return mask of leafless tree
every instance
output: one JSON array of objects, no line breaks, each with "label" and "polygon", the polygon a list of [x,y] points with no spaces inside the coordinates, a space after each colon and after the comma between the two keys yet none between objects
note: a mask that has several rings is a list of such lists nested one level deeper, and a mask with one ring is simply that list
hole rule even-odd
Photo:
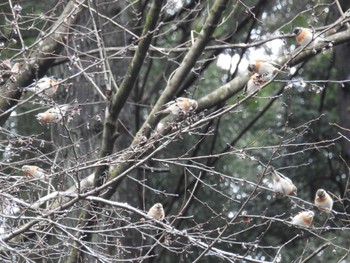
[{"label": "leafless tree", "polygon": [[[44,6],[34,1],[9,1],[1,2],[0,122],[1,126],[0,252],[1,262],[226,262],[346,262],[350,259],[349,212],[349,82],[350,4],[344,0],[305,1],[229,0],[201,1],[196,0],[90,1],[79,0],[49,1]],[[312,37],[305,43],[296,43],[301,29]],[[157,203],[157,214],[148,210]],[[311,215],[311,220],[299,217]]]}]

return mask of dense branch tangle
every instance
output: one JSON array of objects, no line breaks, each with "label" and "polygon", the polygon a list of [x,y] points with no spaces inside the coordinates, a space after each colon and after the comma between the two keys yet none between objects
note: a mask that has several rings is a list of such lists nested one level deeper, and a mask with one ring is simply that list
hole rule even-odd
[{"label": "dense branch tangle", "polygon": [[[28,50],[20,50],[10,59],[24,62],[20,72],[2,85],[1,120],[3,125],[13,109],[18,114],[10,118],[8,127],[1,130],[1,145],[3,152],[1,167],[1,218],[0,231],[1,260],[11,262],[49,260],[56,262],[118,262],[123,260],[145,262],[213,261],[282,262],[292,258],[288,253],[291,246],[303,248],[294,254],[300,262],[305,262],[330,249],[336,250],[336,260],[346,259],[349,252],[346,232],[349,228],[347,160],[334,163],[341,140],[348,139],[345,126],[327,124],[336,121],[326,114],[311,114],[301,120],[293,117],[300,113],[293,109],[294,97],[301,96],[300,101],[313,102],[317,94],[304,98],[306,91],[298,93],[283,88],[297,82],[279,74],[253,94],[232,99],[245,85],[250,76],[238,69],[226,73],[215,65],[211,50],[240,54],[240,62],[244,63],[256,47],[281,39],[292,42],[292,34],[266,36],[260,40],[249,39],[270,26],[264,16],[272,4],[278,11],[279,5],[261,0],[253,4],[264,9],[257,12],[244,1],[186,2],[186,6],[176,7],[177,2],[155,0],[124,3],[70,1],[60,17],[50,16],[53,25],[42,27],[43,37],[28,46]],[[80,107],[99,107],[101,124],[96,133],[98,144],[93,144],[94,139],[81,132],[98,118],[82,111],[81,122],[49,125],[66,144],[60,145],[58,138],[46,136],[49,130],[45,127],[35,134],[36,124],[29,126],[34,131],[26,134],[17,118],[28,116],[41,108],[59,104],[55,99],[44,101],[36,95],[29,97],[19,90],[44,74],[55,61],[57,67],[68,64],[69,72],[62,85],[87,80],[86,89],[76,93],[95,93],[94,101],[84,101],[69,88],[63,96],[65,102],[71,102],[72,94],[78,96]],[[156,113],[179,93],[184,97],[196,98],[199,102],[198,111],[165,121],[166,129],[158,133],[156,127],[160,120]],[[318,181],[330,179],[333,175],[342,192],[335,188],[329,189],[335,201],[335,210],[330,214],[320,213],[313,203],[314,185],[328,187]],[[323,45],[301,48],[279,57],[276,62],[293,67],[322,57]],[[269,165],[290,176],[298,187],[298,196],[275,195],[270,175],[266,172]],[[338,27],[338,32],[331,32],[328,37],[337,46],[350,41],[347,12],[342,12],[335,23],[322,24],[326,33]],[[316,213],[314,225],[308,228],[291,226],[290,217],[305,209],[313,209]],[[30,164],[45,166],[48,180],[22,177],[21,166]],[[153,204],[161,202],[166,212],[166,221],[154,221],[145,213]],[[125,36],[120,45],[108,46],[108,36],[120,33]],[[14,24],[14,30],[20,31],[20,45],[27,45],[22,24]],[[75,26],[79,12],[87,12],[88,20]],[[322,5],[315,5],[314,16],[323,20]],[[331,86],[336,82],[346,85],[347,80],[328,81],[317,78],[318,85],[324,82]],[[86,50],[79,46],[79,38],[94,43]],[[307,181],[308,177],[318,174],[317,166],[326,163],[320,170],[326,174]],[[127,69],[124,76],[114,64],[116,59]],[[268,88],[278,85],[281,90],[272,97]],[[277,26],[288,28],[290,21],[284,20]],[[229,76],[235,72],[232,80],[223,81],[223,75]],[[326,8],[339,7],[337,2],[327,4]],[[187,81],[189,74],[194,74],[197,80]],[[114,31],[105,30],[106,25],[114,25]],[[183,92],[184,82],[193,84]],[[325,129],[316,134],[317,125]],[[309,68],[302,64],[301,69],[307,72]],[[289,229],[282,236],[280,229]],[[336,130],[329,134],[330,126]],[[275,83],[276,77],[284,79]],[[73,154],[63,154],[73,150]]]}]

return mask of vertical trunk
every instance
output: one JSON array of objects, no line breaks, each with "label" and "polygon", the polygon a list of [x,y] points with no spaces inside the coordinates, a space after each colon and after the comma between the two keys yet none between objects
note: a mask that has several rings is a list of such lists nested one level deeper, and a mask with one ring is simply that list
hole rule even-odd
[{"label": "vertical trunk", "polygon": [[[115,92],[116,87],[112,84],[111,78],[113,78],[118,86],[126,72],[130,54],[124,52],[119,55],[114,55],[112,59],[106,59],[112,54],[99,49],[125,46],[130,43],[132,36],[120,28],[104,19],[103,16],[110,18],[120,25],[126,25],[131,19],[127,11],[127,1],[117,1],[112,4],[108,1],[102,1],[91,1],[88,5],[91,9],[85,9],[78,24],[80,32],[68,43],[82,53],[73,53],[68,47],[62,54],[68,61],[54,68],[52,74],[63,79],[76,75],[79,75],[62,84],[55,100],[58,104],[68,103],[76,99],[81,109],[81,113],[72,120],[67,126],[51,125],[51,138],[57,148],[57,170],[62,170],[76,166],[81,167],[89,161],[98,159],[105,111],[108,102],[103,96],[108,96],[107,88]],[[95,169],[88,169],[76,173],[66,174],[58,178],[54,185],[62,185],[62,189],[67,189],[92,173]],[[124,129],[120,127],[121,140],[116,140],[115,149],[120,150],[129,145],[128,138]],[[127,128],[133,123],[129,123],[131,109],[130,105],[126,105],[120,117]],[[75,210],[70,216],[72,222],[66,222],[68,226],[76,227],[79,219],[80,210]],[[97,244],[103,242],[97,235],[93,237],[92,242]],[[83,52],[96,49],[97,52],[85,56]],[[92,255],[87,262],[97,262]],[[69,257],[75,260],[79,260],[79,255]],[[115,240],[108,240],[112,243],[118,243],[117,237]],[[110,256],[117,252],[110,251]],[[92,84],[91,80],[95,83],[98,89]],[[101,217],[102,221],[107,219]],[[81,203],[81,208],[85,205]]]},{"label": "vertical trunk", "polygon": [[[337,71],[336,79],[343,80],[350,79],[350,66],[349,62],[350,52],[350,43],[345,43],[340,45],[335,48],[335,63]],[[347,83],[341,84],[338,90],[339,102],[339,109],[340,125],[346,129],[350,130],[350,85],[347,81]],[[347,164],[350,165],[350,132],[343,130],[341,132],[347,139],[343,139],[341,144],[342,150],[342,155]],[[350,1],[344,0],[340,2],[343,10],[348,10],[350,7]],[[345,185],[342,185],[342,192],[344,193],[345,189]],[[348,208],[348,205],[344,206]],[[334,12],[339,12],[338,10]]]}]

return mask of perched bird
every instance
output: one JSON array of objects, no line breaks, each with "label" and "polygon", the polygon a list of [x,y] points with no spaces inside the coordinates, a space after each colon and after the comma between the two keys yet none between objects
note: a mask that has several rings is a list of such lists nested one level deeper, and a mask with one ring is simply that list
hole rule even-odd
[{"label": "perched bird", "polygon": [[270,62],[263,60],[257,60],[249,64],[248,69],[248,70],[252,72],[257,73],[269,79],[270,77],[271,79],[274,74],[282,72],[281,70],[276,67],[277,65],[271,62]]},{"label": "perched bird", "polygon": [[155,113],[155,116],[160,115],[162,115],[161,118],[160,122],[156,126],[154,135],[156,135],[162,133],[167,127],[171,127],[167,124],[178,121],[178,116],[184,117],[198,108],[198,102],[195,100],[187,98],[180,97],[176,99],[167,103],[162,106],[164,109],[159,111]]},{"label": "perched bird", "polygon": [[20,70],[21,64],[17,62],[18,63],[15,63],[12,67],[10,72],[12,73],[10,74],[18,74]]},{"label": "perched bird", "polygon": [[47,179],[47,174],[44,170],[37,166],[26,165],[22,166],[23,175],[29,178],[43,179]]},{"label": "perched bird", "polygon": [[148,216],[153,218],[156,219],[163,220],[165,216],[164,210],[162,204],[160,203],[156,203],[156,204],[152,206],[149,210],[147,214]]},{"label": "perched bird", "polygon": [[299,213],[295,216],[292,219],[291,223],[295,225],[306,227],[310,226],[312,223],[314,215],[314,212],[309,210],[307,211],[303,211]]},{"label": "perched bird", "polygon": [[179,116],[181,113],[185,114],[194,111],[198,108],[198,102],[195,100],[187,98],[180,97],[172,101],[169,102],[164,105],[165,109],[160,111],[156,113],[156,115],[163,114],[170,114],[175,116]]},{"label": "perched bird", "polygon": [[277,171],[274,168],[270,167],[271,172],[273,176],[274,188],[275,191],[286,195],[290,195],[294,194],[296,195],[297,190],[296,186],[292,183],[291,179],[290,179]]},{"label": "perched bird", "polygon": [[36,114],[36,118],[40,124],[56,123],[60,123],[63,119],[64,117],[68,116],[72,116],[76,113],[78,114],[80,113],[79,109],[77,105],[69,104],[62,104],[64,105],[59,105],[51,108],[42,113]]},{"label": "perched bird", "polygon": [[61,79],[58,79],[54,77],[44,77],[33,83],[27,87],[24,88],[24,91],[28,91],[36,94],[40,96],[45,96],[52,97],[56,92],[59,86]]},{"label": "perched bird", "polygon": [[254,73],[250,78],[246,85],[245,84],[244,90],[244,94],[248,95],[249,94],[253,93],[257,90],[258,90],[267,82],[264,76],[257,73]]},{"label": "perched bird", "polygon": [[8,75],[17,74],[19,71],[21,65],[18,62],[13,65],[9,59],[5,59],[7,60],[3,60],[0,64],[0,68],[2,71],[2,75]]},{"label": "perched bird", "polygon": [[316,39],[314,39],[314,35],[311,29],[299,27],[296,27],[293,31],[293,32],[296,36],[295,35],[296,40],[299,45],[304,47],[305,46],[312,42],[311,41],[315,40],[314,44],[318,43]]},{"label": "perched bird", "polygon": [[312,46],[313,46],[319,43],[323,43],[328,44],[332,42],[320,36],[316,36],[314,32],[310,29],[308,28],[296,27],[293,31],[293,32],[296,36],[295,37],[298,44],[303,47],[310,44]]},{"label": "perched bird", "polygon": [[332,211],[333,203],[333,201],[329,194],[323,189],[318,189],[314,200],[315,204],[319,209],[320,210],[324,212],[329,213]]}]

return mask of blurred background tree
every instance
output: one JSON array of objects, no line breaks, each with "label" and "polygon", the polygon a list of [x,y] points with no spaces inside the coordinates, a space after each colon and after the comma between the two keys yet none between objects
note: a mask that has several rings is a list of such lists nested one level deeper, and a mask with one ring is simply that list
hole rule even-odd
[{"label": "blurred background tree", "polygon": [[[33,1],[8,1],[0,3],[1,61],[1,189],[0,254],[2,262],[218,262],[349,262],[349,133],[349,68],[350,18],[348,1],[269,1],[265,0],[239,1],[158,0],[130,1],[50,1],[44,5]],[[249,63],[262,59],[284,65],[284,69],[253,94],[243,94],[243,89],[252,73],[247,70]],[[80,113],[60,123],[41,125],[36,121],[36,114],[67,102],[79,107]],[[198,100],[198,108],[190,112],[181,112],[177,119],[156,115],[168,102],[180,97]],[[53,98],[30,93],[24,88],[46,75],[60,78],[60,85]],[[296,197],[275,193],[268,167],[272,167],[290,178],[298,189]],[[314,46],[298,47],[292,32],[295,27],[309,28],[327,39]],[[318,188],[326,189],[334,199],[333,211],[329,214],[320,211],[312,204]],[[314,210],[314,220],[310,228],[290,225],[290,218],[304,210]],[[155,222],[144,214],[156,203],[162,203],[167,220]],[[44,169],[46,178],[24,177],[22,165],[34,165]],[[14,70],[15,63],[21,66],[19,71]],[[159,123],[166,128],[160,132]]]}]

